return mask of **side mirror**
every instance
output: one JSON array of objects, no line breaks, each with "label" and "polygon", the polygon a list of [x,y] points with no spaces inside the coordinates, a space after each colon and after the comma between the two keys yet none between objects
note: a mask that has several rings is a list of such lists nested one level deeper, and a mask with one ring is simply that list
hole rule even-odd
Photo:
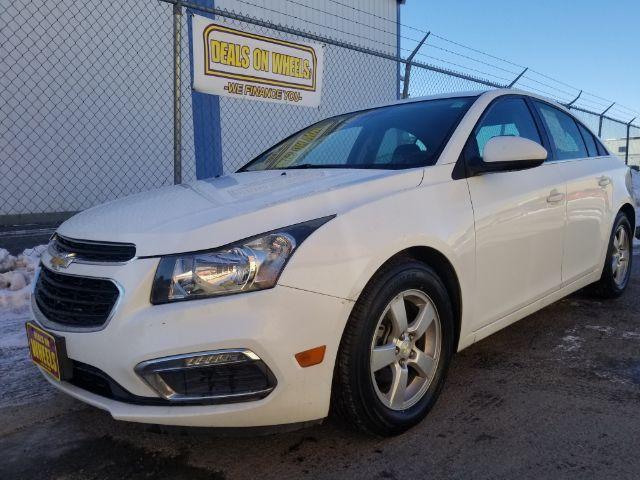
[{"label": "side mirror", "polygon": [[531,140],[525,138],[512,136],[498,136],[490,139],[485,145],[483,155],[483,159],[476,159],[469,167],[471,175],[476,175],[484,173],[519,170],[527,169],[536,167],[544,163],[548,156],[547,150],[539,144]]}]

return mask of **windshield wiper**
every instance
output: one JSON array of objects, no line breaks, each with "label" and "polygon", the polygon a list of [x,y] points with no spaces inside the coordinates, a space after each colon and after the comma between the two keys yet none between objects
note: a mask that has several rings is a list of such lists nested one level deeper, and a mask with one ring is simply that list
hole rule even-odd
[{"label": "windshield wiper", "polygon": [[321,168],[325,166],[321,165],[308,163],[302,163],[304,164],[293,165],[288,167],[284,167],[284,169],[302,169]]},{"label": "windshield wiper", "polygon": [[308,163],[279,168],[283,170],[292,169],[319,169],[323,168],[330,169],[370,169],[391,170],[395,170],[413,168],[425,165],[421,162],[416,164],[375,164],[371,163],[361,164],[310,164]]},{"label": "windshield wiper", "polygon": [[288,167],[284,167],[282,168],[283,170],[294,169],[302,169],[325,168],[350,168],[346,165],[323,165],[307,163],[302,163],[304,164],[293,165]]}]

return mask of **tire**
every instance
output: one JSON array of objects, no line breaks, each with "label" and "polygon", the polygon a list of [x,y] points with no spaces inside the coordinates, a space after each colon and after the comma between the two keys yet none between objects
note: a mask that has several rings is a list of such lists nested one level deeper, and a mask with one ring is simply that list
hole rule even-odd
[{"label": "tire", "polygon": [[[599,281],[590,286],[589,291],[595,297],[607,299],[616,298],[623,294],[628,284],[631,273],[633,256],[633,235],[631,225],[627,216],[623,213],[619,212],[615,220],[608,246],[603,272]],[[626,267],[622,273],[618,266],[626,262]],[[624,235],[626,246],[620,244],[621,242],[620,235]]]},{"label": "tire", "polygon": [[[389,436],[402,433],[422,420],[434,405],[444,384],[447,370],[454,351],[454,315],[450,299],[444,284],[432,268],[411,258],[401,258],[383,267],[368,284],[354,306],[343,335],[337,357],[333,383],[332,411],[361,431],[374,435]],[[403,333],[399,327],[402,323],[402,306],[408,319]],[[405,391],[400,387],[405,380],[408,385]]]}]

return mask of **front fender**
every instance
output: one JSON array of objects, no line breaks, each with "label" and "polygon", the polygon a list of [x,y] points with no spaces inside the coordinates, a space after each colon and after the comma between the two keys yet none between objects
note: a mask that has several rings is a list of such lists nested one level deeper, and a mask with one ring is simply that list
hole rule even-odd
[{"label": "front fender", "polygon": [[[319,229],[300,246],[285,269],[279,281],[283,285],[356,301],[369,280],[386,261],[397,253],[412,247],[421,246],[433,248],[445,256],[453,266],[460,281],[462,302],[467,305],[475,282],[475,240],[473,216],[466,180],[451,180],[451,165],[429,167],[425,171],[425,179],[419,187],[403,191],[367,203],[339,215]],[[471,314],[465,309],[465,317]]]}]

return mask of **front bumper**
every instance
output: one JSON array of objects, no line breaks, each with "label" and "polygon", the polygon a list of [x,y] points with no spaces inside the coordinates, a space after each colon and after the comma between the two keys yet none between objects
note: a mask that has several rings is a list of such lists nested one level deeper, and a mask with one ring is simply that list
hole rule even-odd
[{"label": "front bumper", "polygon": [[[106,268],[113,268],[113,277],[123,286],[123,297],[108,324],[99,331],[65,331],[48,323],[45,328],[65,338],[67,353],[72,360],[98,368],[134,396],[158,399],[159,395],[134,372],[135,367],[142,362],[169,356],[224,349],[249,349],[259,356],[271,370],[277,379],[277,386],[266,398],[239,403],[208,405],[140,405],[118,401],[95,394],[68,383],[49,379],[53,385],[71,396],[109,412],[115,419],[169,425],[229,427],[265,426],[304,422],[323,418],[328,414],[334,362],[341,335],[353,302],[333,297],[283,286],[267,290],[223,297],[153,306],[148,302],[155,259],[147,259],[116,267],[99,267],[100,276],[109,276]],[[326,344],[326,353],[323,363],[307,368],[300,367],[295,358],[295,353]],[[78,264],[69,268],[69,274],[95,276],[98,267]]]}]

